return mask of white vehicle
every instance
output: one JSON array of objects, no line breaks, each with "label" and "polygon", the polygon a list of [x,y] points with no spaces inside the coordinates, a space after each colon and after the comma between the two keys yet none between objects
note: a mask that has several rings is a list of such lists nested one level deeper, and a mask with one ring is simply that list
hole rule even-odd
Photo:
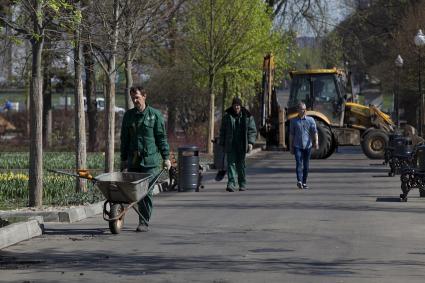
[{"label": "white vehicle", "polygon": [[[105,99],[102,97],[98,97],[96,98],[96,102],[97,110],[100,111],[104,111],[105,109]],[[125,109],[124,108],[115,106],[114,110],[115,110],[116,113],[124,113],[125,111]],[[87,111],[87,101],[86,97],[83,97],[84,103],[84,110]]]}]

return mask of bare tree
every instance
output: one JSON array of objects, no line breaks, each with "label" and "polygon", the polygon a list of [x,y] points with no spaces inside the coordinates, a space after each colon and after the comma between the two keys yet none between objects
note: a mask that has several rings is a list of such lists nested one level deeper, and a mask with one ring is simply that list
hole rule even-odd
[{"label": "bare tree", "polygon": [[126,83],[126,108],[133,106],[129,96],[129,90],[132,85],[132,63],[146,42],[152,40],[152,37],[156,37],[161,36],[160,31],[161,23],[166,21],[184,0],[178,1],[176,5],[171,7],[167,6],[165,0],[111,0],[98,3],[92,4],[90,8],[92,10],[90,27],[86,30],[88,35],[89,43],[92,53],[101,67],[106,77],[106,114],[105,121],[107,129],[106,131],[105,170],[110,173],[113,169],[115,132],[115,118],[114,114],[115,102],[115,79],[121,58],[125,65]]},{"label": "bare tree", "polygon": [[88,151],[94,152],[98,150],[99,143],[97,137],[97,126],[98,124],[97,119],[97,115],[96,88],[95,58],[88,43],[87,42],[83,44],[84,67],[85,75],[85,84],[86,102],[88,122]]},{"label": "bare tree", "polygon": [[124,54],[126,81],[126,109],[132,108],[132,102],[129,94],[129,90],[133,83],[132,70],[133,61],[140,53],[141,48],[145,47],[151,42],[155,40],[163,42],[171,30],[167,29],[166,23],[169,23],[175,12],[185,0],[126,0],[126,7],[123,11],[124,17],[121,40],[124,47]]},{"label": "bare tree", "polygon": [[294,29],[295,26],[306,24],[311,28],[318,34],[320,34],[325,26],[324,18],[326,17],[326,11],[327,1],[321,0],[265,0],[270,8],[273,9],[273,14],[276,20],[286,25],[290,29]]},{"label": "bare tree", "polygon": [[125,10],[123,10],[124,18],[122,32],[123,37],[125,72],[126,79],[125,96],[126,96],[125,103],[126,109],[132,108],[133,104],[129,92],[133,83],[132,70],[132,64],[134,59],[137,55],[142,45],[146,43],[150,36],[155,33],[157,16],[163,7],[164,0],[126,0]]},{"label": "bare tree", "polygon": [[126,4],[119,0],[106,1],[93,3],[89,8],[92,9],[93,21],[90,26],[85,29],[88,35],[89,44],[92,52],[103,71],[106,77],[105,108],[105,123],[106,127],[105,136],[106,143],[105,152],[105,172],[112,172],[114,164],[115,138],[115,101],[117,65],[119,34],[123,19],[123,10]]},{"label": "bare tree", "polygon": [[91,46],[89,42],[89,38],[91,33],[89,27],[93,25],[94,12],[92,8],[93,0],[83,0],[82,3],[83,8],[82,15],[83,26],[87,28],[82,28],[81,32],[83,48],[85,78],[86,101],[88,128],[88,150],[92,152],[98,151],[99,147],[98,134],[97,127],[98,129],[98,123],[97,119],[98,115],[96,96],[96,74],[95,70],[96,62]]},{"label": "bare tree", "polygon": [[[51,81],[52,75],[51,68],[52,60],[53,60],[51,52],[44,52],[43,75],[43,117],[42,121],[43,127],[43,136],[44,148],[50,148],[52,145],[52,140],[51,136],[52,132],[52,90]],[[45,45],[49,45],[51,41],[47,40]]]},{"label": "bare tree", "polygon": [[31,42],[32,60],[30,90],[30,157],[29,180],[29,206],[42,206],[43,168],[43,150],[42,146],[43,142],[42,129],[43,93],[42,60],[42,53],[47,32],[47,27],[56,21],[61,14],[61,21],[73,18],[68,18],[69,5],[63,1],[51,0],[42,1],[34,0],[21,0],[10,3],[15,9],[16,16],[11,19],[6,15],[0,13],[0,24],[8,26],[16,32],[15,36],[20,36]]},{"label": "bare tree", "polygon": [[[82,65],[83,56],[82,52],[81,33],[81,26],[79,21],[75,26],[74,37],[74,71],[75,69],[74,79],[75,115],[75,124],[76,164],[76,168],[81,169],[85,169],[86,167],[87,152],[86,151],[86,133],[85,118],[83,94]],[[84,179],[78,178],[76,180],[76,192],[86,191],[86,183]],[[80,6],[78,2],[76,5],[76,10],[80,12]]]}]

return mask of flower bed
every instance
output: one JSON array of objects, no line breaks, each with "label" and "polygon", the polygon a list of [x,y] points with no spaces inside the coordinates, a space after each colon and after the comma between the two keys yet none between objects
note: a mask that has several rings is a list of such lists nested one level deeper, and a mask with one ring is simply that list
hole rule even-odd
[{"label": "flower bed", "polygon": [[[64,175],[60,175],[48,172],[44,172],[43,181],[43,204],[50,205],[56,205],[60,206],[65,205],[75,205],[98,202],[104,198],[99,191],[93,187],[92,182],[87,182],[88,192],[80,193],[75,192],[75,178],[69,177]],[[28,180],[29,178],[27,174],[19,173],[8,172],[4,173],[0,173],[0,207],[7,208],[15,208],[27,205],[29,192],[28,189]]]},{"label": "flower bed", "polygon": [[[0,210],[11,209],[27,206],[29,193],[28,188],[28,181],[29,153],[1,153],[0,158]],[[95,188],[91,182],[87,182],[88,192],[80,193],[75,192],[75,178],[63,175],[52,173],[45,170],[43,173],[43,204],[56,206],[73,205],[78,205],[97,202],[103,199],[100,191]],[[71,172],[75,170],[75,157],[74,153],[68,152],[46,152],[43,159],[45,169],[56,169],[65,170]],[[104,155],[101,153],[89,153],[87,160],[87,167],[95,174],[103,172],[104,162]],[[119,163],[117,161],[119,156],[117,153],[116,158],[116,169]]]},{"label": "flower bed", "polygon": [[[76,164],[75,153],[69,152],[45,152],[43,155],[43,167],[46,169],[74,169]],[[1,153],[0,158],[0,169],[6,170],[27,169],[29,168],[29,153],[19,152],[15,153],[11,152],[7,152],[5,153]],[[87,153],[87,168],[92,169],[104,169],[104,153]],[[119,154],[115,154],[115,168],[119,168],[120,164],[119,159]]]}]

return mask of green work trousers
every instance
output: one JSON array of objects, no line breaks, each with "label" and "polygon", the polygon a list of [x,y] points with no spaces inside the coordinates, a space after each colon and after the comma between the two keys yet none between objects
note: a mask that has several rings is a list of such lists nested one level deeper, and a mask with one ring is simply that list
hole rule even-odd
[{"label": "green work trousers", "polygon": [[246,186],[246,180],[245,167],[246,169],[245,160],[245,155],[244,153],[237,150],[229,152],[227,152],[228,176],[228,180],[227,187],[230,188],[234,189],[236,188],[238,183],[239,184],[239,188],[245,188]]},{"label": "green work trousers", "polygon": [[[140,212],[143,216],[143,218],[139,216],[139,224],[145,224],[147,227],[152,213],[153,207],[153,191],[152,189],[150,193],[149,193],[142,199],[138,202],[138,208]],[[159,172],[159,168],[157,167],[148,168],[144,167],[141,167],[136,170],[130,170],[134,172],[146,173],[151,174],[151,178],[150,180],[156,176]]]}]

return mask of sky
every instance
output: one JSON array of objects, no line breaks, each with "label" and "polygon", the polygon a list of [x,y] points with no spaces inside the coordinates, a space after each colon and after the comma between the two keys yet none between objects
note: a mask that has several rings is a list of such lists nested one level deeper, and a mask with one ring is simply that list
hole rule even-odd
[{"label": "sky", "polygon": [[[345,4],[345,1],[339,0],[323,0],[326,6],[326,18],[324,23],[326,27],[327,31],[333,30],[338,23],[342,21],[353,12],[353,9]],[[302,22],[297,26],[297,30],[300,36],[316,36],[315,32],[306,22]]]}]

